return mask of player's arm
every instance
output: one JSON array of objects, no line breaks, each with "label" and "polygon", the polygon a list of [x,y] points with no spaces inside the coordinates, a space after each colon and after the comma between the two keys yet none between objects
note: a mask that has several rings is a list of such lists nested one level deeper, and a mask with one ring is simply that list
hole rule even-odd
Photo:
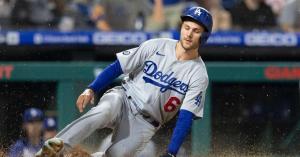
[{"label": "player's arm", "polygon": [[182,109],[181,109],[179,113],[179,116],[177,120],[175,128],[173,132],[171,140],[168,147],[167,153],[161,157],[169,157],[176,156],[177,153],[185,138],[188,134],[190,132],[194,115],[192,112]]},{"label": "player's arm", "polygon": [[167,153],[170,155],[176,156],[177,153],[186,136],[187,136],[191,129],[193,119],[200,118],[204,117],[203,116],[203,112],[205,99],[205,94],[208,84],[208,77],[199,77],[201,78],[192,77],[196,80],[193,80],[191,84],[189,85],[189,89],[186,94],[179,112],[179,116],[177,120],[176,125],[173,132],[171,140],[168,147]]},{"label": "player's arm", "polygon": [[154,52],[153,48],[155,48],[156,42],[159,42],[156,40],[150,40],[143,43],[138,47],[123,51],[124,52],[117,53],[117,60],[112,64],[104,69],[104,71],[99,75],[97,77],[89,86],[89,88],[84,91],[78,98],[76,104],[80,112],[82,112],[85,107],[89,102],[93,103],[94,93],[99,91],[104,88],[108,85],[116,78],[122,74],[128,74],[137,69],[143,65],[144,61],[150,54],[150,52]]},{"label": "player's arm", "polygon": [[119,60],[117,60],[111,64],[104,69],[97,77],[88,87],[78,98],[76,104],[80,112],[83,112],[83,110],[88,103],[93,103],[93,101],[95,93],[99,92],[100,91],[109,85],[115,79],[120,76],[123,72],[121,68]]},{"label": "player's arm", "polygon": [[150,55],[150,52],[154,52],[155,45],[159,41],[155,40],[150,40],[143,43],[138,47],[134,48],[118,53],[117,54],[117,60],[112,64],[104,69],[104,71],[99,75],[97,77],[89,86],[89,88],[84,91],[78,98],[76,104],[80,112],[82,112],[85,107],[89,102],[93,103],[94,93],[99,91],[104,88],[108,85],[116,78],[122,74],[127,74],[139,68],[143,64],[145,59]]}]

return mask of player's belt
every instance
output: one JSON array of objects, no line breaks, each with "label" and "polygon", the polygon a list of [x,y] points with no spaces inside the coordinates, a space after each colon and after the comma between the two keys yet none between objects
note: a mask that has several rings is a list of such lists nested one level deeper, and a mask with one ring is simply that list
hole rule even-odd
[{"label": "player's belt", "polygon": [[145,115],[141,113],[140,113],[147,122],[148,122],[155,127],[158,127],[160,125],[159,122],[154,119],[150,116]]},{"label": "player's belt", "polygon": [[141,116],[148,122],[155,127],[157,127],[161,124],[149,115],[143,112],[138,106],[135,102],[135,101],[132,100],[131,96],[128,96],[128,100],[129,98],[133,103],[136,109]]}]

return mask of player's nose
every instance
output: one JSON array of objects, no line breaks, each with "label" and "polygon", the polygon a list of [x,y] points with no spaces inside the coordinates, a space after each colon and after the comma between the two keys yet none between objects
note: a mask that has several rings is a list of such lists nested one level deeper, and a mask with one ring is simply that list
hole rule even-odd
[{"label": "player's nose", "polygon": [[192,33],[193,33],[190,29],[187,33],[187,35],[190,39],[192,37]]}]

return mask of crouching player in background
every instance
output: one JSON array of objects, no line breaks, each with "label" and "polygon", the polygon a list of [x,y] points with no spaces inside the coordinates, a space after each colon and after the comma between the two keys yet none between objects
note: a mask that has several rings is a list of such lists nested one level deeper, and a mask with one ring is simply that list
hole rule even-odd
[{"label": "crouching player in background", "polygon": [[36,152],[42,147],[43,141],[42,137],[43,121],[43,114],[42,110],[35,108],[29,108],[28,110],[27,108],[23,114],[23,121],[22,128],[24,131],[25,136],[20,138],[13,144],[9,150],[9,157],[33,157]]}]

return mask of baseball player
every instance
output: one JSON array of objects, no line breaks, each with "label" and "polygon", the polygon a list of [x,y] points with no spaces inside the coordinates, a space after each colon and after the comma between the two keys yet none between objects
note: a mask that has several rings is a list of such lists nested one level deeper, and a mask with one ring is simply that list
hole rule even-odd
[{"label": "baseball player", "polygon": [[29,108],[24,111],[23,116],[23,122],[22,127],[25,132],[25,136],[18,139],[12,146],[9,150],[8,156],[11,157],[33,157],[37,151],[41,148],[43,144],[42,133],[43,111],[37,108]]},{"label": "baseball player", "polygon": [[171,39],[162,38],[149,40],[143,43],[138,47],[117,53],[117,60],[107,67],[104,70],[88,87],[78,98],[76,104],[81,113],[88,103],[92,102],[95,93],[100,91],[116,78],[122,74],[126,75],[121,86],[115,87],[109,90],[103,95],[98,104],[85,114],[67,126],[57,134],[56,138],[52,138],[45,142],[44,147],[37,154],[37,156],[49,156],[61,152],[63,146],[68,147],[73,147],[88,136],[97,129],[106,127],[113,128],[113,135],[111,144],[105,152],[105,156],[122,157],[132,157],[139,153],[159,128],[171,119],[179,112],[179,116],[171,139],[168,148],[163,156],[176,156],[177,152],[191,128],[193,119],[203,117],[205,93],[208,85],[208,77],[205,65],[199,54],[200,47],[205,44],[211,32],[212,26],[212,18],[210,13],[205,9],[201,7],[193,7],[186,10],[181,17],[182,23],[180,32],[181,36],[179,41]]},{"label": "baseball player", "polygon": [[48,139],[55,137],[55,136],[57,133],[57,125],[56,118],[54,117],[45,117],[43,123],[43,138],[45,142]]}]

